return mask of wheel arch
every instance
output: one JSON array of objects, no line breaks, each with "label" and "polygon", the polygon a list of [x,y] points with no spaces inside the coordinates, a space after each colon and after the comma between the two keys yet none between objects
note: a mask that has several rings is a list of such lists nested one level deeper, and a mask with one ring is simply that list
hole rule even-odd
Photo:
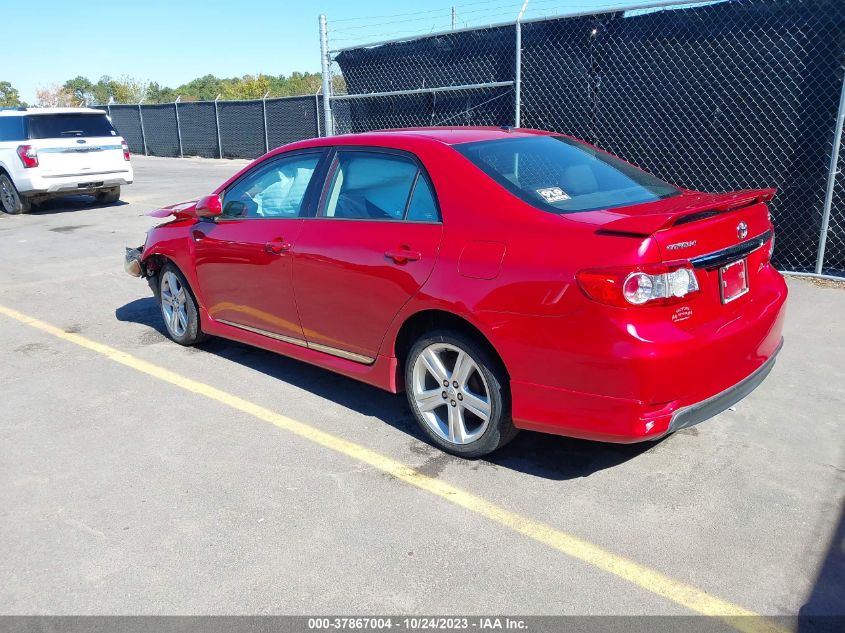
[{"label": "wheel arch", "polygon": [[489,338],[480,328],[469,320],[455,313],[435,308],[431,308],[418,311],[408,316],[400,327],[394,339],[393,346],[393,351],[398,361],[398,373],[402,376],[407,357],[415,341],[427,332],[442,329],[458,331],[472,338],[486,349],[497,363],[509,381],[510,375],[506,365],[501,355]]}]

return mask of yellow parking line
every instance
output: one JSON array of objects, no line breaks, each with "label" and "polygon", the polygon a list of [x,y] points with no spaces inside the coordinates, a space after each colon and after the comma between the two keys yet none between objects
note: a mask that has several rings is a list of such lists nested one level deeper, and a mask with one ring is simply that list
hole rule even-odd
[{"label": "yellow parking line", "polygon": [[369,449],[278,413],[206,384],[189,378],[78,334],[65,332],[60,328],[0,305],[0,314],[106,357],[111,360],[181,388],[203,396],[266,422],[363,463],[405,482],[572,557],[614,575],[650,592],[661,596],[702,615],[718,617],[735,629],[748,633],[786,633],[783,629],[753,612],[711,595],[701,590],[572,535],[535,520],[510,511],[462,489],[424,474],[407,465]]}]

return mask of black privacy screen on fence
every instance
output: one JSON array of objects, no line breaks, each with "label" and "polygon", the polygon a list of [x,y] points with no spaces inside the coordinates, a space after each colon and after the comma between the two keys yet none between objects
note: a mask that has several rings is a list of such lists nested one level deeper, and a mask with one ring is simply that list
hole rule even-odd
[{"label": "black privacy screen on fence", "polygon": [[[614,153],[671,182],[690,189],[713,191],[774,187],[780,190],[770,206],[778,234],[774,262],[782,270],[810,272],[816,268],[837,114],[845,66],[845,0],[716,0],[708,2],[527,21],[521,25],[521,125],[571,134]],[[363,132],[372,129],[436,125],[513,125],[516,111],[516,24],[508,24],[432,35],[332,52],[336,92],[330,100],[335,133]],[[134,152],[154,155],[254,158],[275,147],[321,134],[323,98],[313,95],[249,101],[110,106],[111,118]],[[833,193],[822,272],[845,277],[845,156],[841,156]]]},{"label": "black privacy screen on fence", "polygon": [[319,136],[322,101],[313,95],[307,96],[245,101],[192,102],[172,104],[112,105],[99,107],[109,112],[116,129],[126,139],[132,153],[164,157],[195,156],[211,158],[256,158],[269,150],[291,142]]},{"label": "black privacy screen on fence", "polygon": [[[785,270],[812,271],[816,264],[823,205],[845,59],[845,3],[840,0],[741,0],[656,10],[637,10],[527,22],[522,24],[522,125],[571,134],[611,151],[667,180],[691,189],[718,191],[775,186],[780,190],[771,207],[778,233],[775,263]],[[508,80],[514,78],[514,24],[347,50],[334,55],[350,93],[383,92]],[[498,99],[463,92],[465,103],[438,104],[441,94],[358,98],[338,97],[333,103],[337,131],[353,131],[406,125],[453,124],[513,124],[515,103],[512,89],[499,89],[503,95]],[[829,232],[824,271],[841,275],[845,269],[845,178],[839,174]]]}]

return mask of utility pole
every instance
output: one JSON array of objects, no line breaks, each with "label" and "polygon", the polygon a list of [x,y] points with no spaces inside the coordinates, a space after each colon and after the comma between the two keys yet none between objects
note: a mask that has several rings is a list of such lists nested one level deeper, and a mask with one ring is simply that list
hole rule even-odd
[{"label": "utility pole", "polygon": [[451,29],[454,30],[456,29],[457,19],[456,7],[453,6],[451,9]]}]

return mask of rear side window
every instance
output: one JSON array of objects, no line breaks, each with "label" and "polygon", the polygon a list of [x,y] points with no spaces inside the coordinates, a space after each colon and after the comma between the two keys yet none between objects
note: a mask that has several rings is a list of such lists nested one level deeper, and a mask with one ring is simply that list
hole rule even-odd
[{"label": "rear side window", "polygon": [[105,114],[90,114],[69,113],[65,114],[35,115],[28,117],[29,133],[29,139],[52,139],[78,137],[100,137],[117,136],[116,132]]},{"label": "rear side window", "polygon": [[621,160],[573,139],[551,136],[537,136],[459,144],[454,148],[501,185],[518,197],[540,209],[556,213],[567,213],[617,207],[654,201],[680,194],[677,188]]},{"label": "rear side window", "polygon": [[435,222],[440,220],[433,194],[427,179],[416,162],[410,158],[388,153],[361,151],[339,150],[331,173],[330,182],[321,215],[332,218],[365,220]]},{"label": "rear side window", "polygon": [[24,125],[24,117],[18,116],[0,117],[0,142],[7,141],[20,141],[25,140],[26,136]]}]

